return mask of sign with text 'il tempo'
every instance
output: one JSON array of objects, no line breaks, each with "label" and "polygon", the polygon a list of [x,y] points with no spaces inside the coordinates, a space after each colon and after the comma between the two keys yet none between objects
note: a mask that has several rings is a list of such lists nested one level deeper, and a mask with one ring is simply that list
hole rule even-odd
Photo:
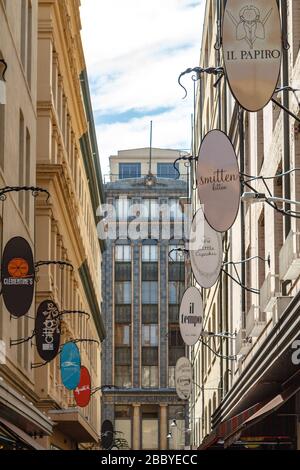
[{"label": "sign with text 'il tempo'", "polygon": [[55,303],[51,300],[45,300],[39,305],[36,316],[35,325],[36,345],[39,356],[45,361],[48,362],[54,359],[58,353],[60,345],[60,313]]},{"label": "sign with text 'il tempo'", "polygon": [[[197,282],[202,288],[211,288],[216,283],[221,271],[223,255],[222,246],[222,235],[211,228],[204,218],[202,209],[200,208],[195,215],[191,227],[191,233],[190,238],[194,238],[193,233],[201,231],[200,241],[196,241],[199,245],[198,248],[193,246],[189,253],[192,271]],[[199,227],[202,223],[204,228]]]},{"label": "sign with text 'il tempo'", "polygon": [[249,2],[238,0],[227,0],[223,19],[222,36],[224,64],[229,85],[235,98],[243,108],[251,112],[259,111],[270,101],[277,85],[281,66],[282,52],[282,40],[281,21],[278,6],[276,0],[253,0]]},{"label": "sign with text 'il tempo'", "polygon": [[182,298],[179,313],[179,320],[180,332],[183,339],[186,345],[191,346],[195,344],[198,340],[202,332],[203,326],[203,306],[202,297],[200,291],[195,287],[189,287],[185,292]]},{"label": "sign with text 'il tempo'", "polygon": [[219,232],[225,232],[231,228],[235,221],[239,210],[241,189],[239,169],[235,152],[231,142],[225,133],[219,130],[213,130],[205,136],[200,149],[197,168],[197,178],[198,194],[206,220],[213,229]]},{"label": "sign with text 'il tempo'", "polygon": [[3,299],[6,307],[10,314],[16,317],[22,317],[28,312],[32,304],[34,291],[35,269],[32,250],[28,242],[23,237],[14,237],[7,242],[3,252],[1,270],[1,278]]},{"label": "sign with text 'il tempo'", "polygon": [[74,390],[78,385],[80,381],[81,367],[81,359],[80,352],[76,344],[72,342],[67,342],[63,347],[60,354],[60,361],[61,377],[63,385],[69,390]]},{"label": "sign with text 'il tempo'", "polygon": [[80,381],[73,393],[77,406],[81,407],[85,407],[89,404],[91,396],[91,379],[90,374],[88,370],[85,366],[82,366],[81,369],[80,377]]},{"label": "sign with text 'il tempo'", "polygon": [[175,369],[175,380],[176,392],[179,398],[183,400],[188,400],[191,394],[192,390],[192,367],[189,359],[185,357],[180,357],[177,361]]}]

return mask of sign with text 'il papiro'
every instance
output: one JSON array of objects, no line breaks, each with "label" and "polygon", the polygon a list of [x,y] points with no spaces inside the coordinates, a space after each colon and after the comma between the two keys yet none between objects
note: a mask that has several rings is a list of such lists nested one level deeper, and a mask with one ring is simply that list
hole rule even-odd
[{"label": "sign with text 'il papiro'", "polygon": [[191,346],[195,344],[198,340],[202,332],[203,328],[203,306],[202,297],[200,291],[195,287],[189,287],[185,292],[182,298],[179,313],[179,321],[180,331],[182,338],[186,345]]},{"label": "sign with text 'il papiro'", "polygon": [[35,329],[36,343],[38,354],[44,361],[48,362],[54,359],[57,355],[59,351],[61,334],[60,329],[60,313],[55,303],[51,300],[45,300],[39,305],[36,316],[35,323]]},{"label": "sign with text 'il papiro'", "polygon": [[179,398],[183,400],[188,400],[191,394],[192,390],[192,367],[189,359],[185,357],[180,357],[177,361],[175,369],[175,380],[176,392]]},{"label": "sign with text 'il papiro'", "polygon": [[244,2],[240,0],[227,0],[223,18],[222,37],[224,64],[229,85],[235,98],[243,108],[251,112],[256,112],[265,107],[272,97],[276,88],[280,72],[282,56],[282,35],[280,14],[276,0],[253,0]]},{"label": "sign with text 'il papiro'", "polygon": [[230,229],[234,223],[238,213],[240,202],[241,189],[239,168],[235,152],[231,142],[225,133],[218,130],[214,130],[205,135],[201,145],[198,159],[197,172],[197,178],[198,194],[206,220],[213,229],[219,232],[225,232]]},{"label": "sign with text 'il papiro'", "polygon": [[[216,283],[221,271],[223,255],[222,244],[222,237],[221,233],[214,231],[206,221],[203,215],[201,207],[196,213],[192,221],[190,238],[193,239],[195,238],[193,234],[197,232],[202,234],[197,241],[198,247],[193,243],[193,247],[189,252],[189,253],[193,274],[198,284],[204,288],[211,288]],[[203,227],[199,226],[203,224]]]},{"label": "sign with text 'il papiro'", "polygon": [[28,242],[23,237],[14,237],[8,241],[4,249],[2,258],[1,273],[2,293],[5,306],[11,315],[19,318],[25,315],[29,310],[32,304],[34,292],[35,276],[35,268],[32,250]]}]

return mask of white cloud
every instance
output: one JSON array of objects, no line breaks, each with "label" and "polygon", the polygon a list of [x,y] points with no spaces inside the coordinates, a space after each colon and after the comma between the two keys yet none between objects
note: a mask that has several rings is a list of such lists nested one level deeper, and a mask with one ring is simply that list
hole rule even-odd
[{"label": "white cloud", "polygon": [[[185,82],[189,88],[189,99],[183,103],[182,98],[183,90],[176,84],[179,73],[189,67],[198,65],[200,49],[204,4],[204,0],[82,0],[81,14],[83,30],[82,34],[92,93],[93,107],[97,116],[110,115],[110,124],[99,124],[97,128],[98,142],[103,172],[107,172],[107,157],[121,149],[147,146],[149,141],[149,121],[153,118],[154,128],[153,146],[177,148],[190,146],[190,116],[193,111],[192,100],[192,82],[187,78]],[[122,124],[117,114],[138,110],[143,117],[130,119]],[[149,113],[158,108],[169,108],[172,110],[150,117]]]}]

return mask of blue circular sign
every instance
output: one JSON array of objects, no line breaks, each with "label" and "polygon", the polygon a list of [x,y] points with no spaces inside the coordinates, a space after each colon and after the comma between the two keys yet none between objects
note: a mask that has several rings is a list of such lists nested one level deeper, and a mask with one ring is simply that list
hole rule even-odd
[{"label": "blue circular sign", "polygon": [[67,342],[63,347],[61,351],[60,358],[61,379],[63,384],[67,389],[72,390],[76,389],[80,381],[81,365],[81,361],[80,352],[76,344],[72,342]]}]

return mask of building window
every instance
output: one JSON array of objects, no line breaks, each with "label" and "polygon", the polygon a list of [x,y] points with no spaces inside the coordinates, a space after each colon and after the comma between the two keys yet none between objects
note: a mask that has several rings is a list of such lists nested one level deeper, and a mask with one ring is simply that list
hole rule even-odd
[{"label": "building window", "polygon": [[175,304],[179,305],[185,289],[185,285],[184,282],[180,281],[169,281],[168,285],[169,287],[169,304],[175,305],[173,304]]},{"label": "building window", "polygon": [[142,387],[149,388],[154,388],[158,387],[158,366],[142,366]]},{"label": "building window", "polygon": [[115,327],[115,345],[118,347],[126,346],[130,346],[131,326],[128,324],[116,324]]},{"label": "building window", "polygon": [[[178,174],[174,167],[173,163],[158,163],[157,166],[157,176],[160,178],[178,179]],[[179,169],[179,165],[177,162],[176,167],[178,169]]]},{"label": "building window", "polygon": [[155,220],[159,219],[159,210],[158,201],[155,199],[143,199],[141,203],[141,217],[151,220]]},{"label": "building window", "polygon": [[183,213],[178,199],[169,199],[169,205],[171,217],[174,220],[181,220],[183,217]]},{"label": "building window", "polygon": [[115,260],[121,262],[127,262],[131,261],[131,246],[129,245],[116,245],[115,248]]},{"label": "building window", "polygon": [[132,383],[131,378],[131,366],[122,365],[120,366],[115,366],[115,385],[119,387],[130,387]]},{"label": "building window", "polygon": [[123,197],[124,198],[121,198],[117,199],[116,204],[116,208],[117,218],[123,220],[127,220],[129,216],[129,211],[131,204],[131,200]]},{"label": "building window", "polygon": [[168,383],[169,387],[174,388],[175,388],[176,384],[175,383],[175,366],[169,366],[168,369]]},{"label": "building window", "polygon": [[139,163],[119,163],[119,179],[134,178],[140,178],[141,176],[141,164]]},{"label": "building window", "polygon": [[143,245],[142,248],[142,261],[149,262],[154,262],[158,261],[158,246],[156,245]]},{"label": "building window", "polygon": [[142,325],[142,346],[158,346],[158,325],[156,324],[145,324],[147,325]]},{"label": "building window", "polygon": [[130,281],[127,281],[123,282],[116,282],[115,285],[115,300],[116,304],[131,304],[131,283]]},{"label": "building window", "polygon": [[154,304],[158,303],[158,282],[156,281],[143,281],[142,284],[142,303],[145,304]]}]

